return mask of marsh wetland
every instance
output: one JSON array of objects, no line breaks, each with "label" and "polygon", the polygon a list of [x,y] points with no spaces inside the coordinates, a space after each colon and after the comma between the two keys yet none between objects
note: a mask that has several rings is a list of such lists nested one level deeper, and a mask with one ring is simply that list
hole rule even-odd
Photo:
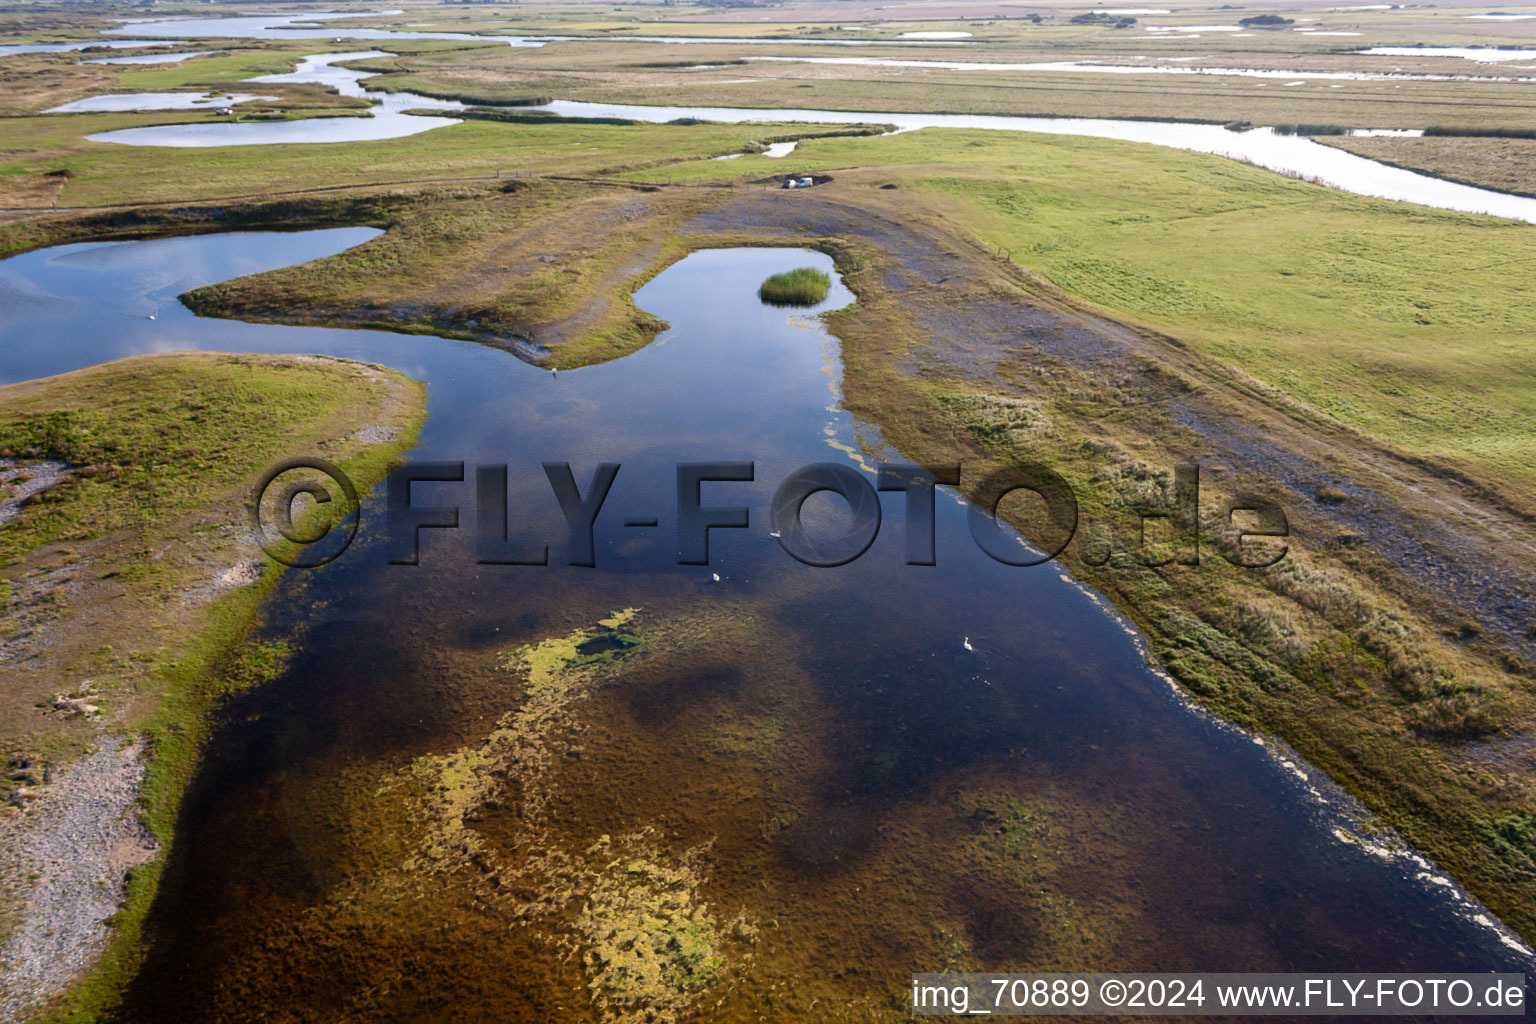
[{"label": "marsh wetland", "polygon": [[[280,584],[262,635],[296,650],[284,673],[224,707],[191,790],[148,926],[149,956],[125,1004],[131,1020],[227,1020],[280,999],[298,1018],[395,1019],[409,1006],[623,1020],[647,1010],[749,1020],[771,996],[782,1017],[818,1019],[817,998],[882,1010],[910,961],[1215,965],[1241,948],[1246,962],[1294,969],[1340,963],[1408,969],[1457,960],[1519,964],[1513,937],[1477,922],[1481,910],[1379,834],[1340,791],[1298,770],[1295,758],[1198,713],[1152,670],[1133,635],[1089,595],[1050,569],[1003,567],[974,548],[953,491],[938,500],[937,567],[904,566],[895,530],[856,563],[826,572],[799,565],[782,552],[761,515],[774,482],[804,463],[898,457],[874,428],[840,409],[838,346],[812,316],[758,305],[762,276],[827,256],[781,249],[711,250],[683,259],[636,294],[636,303],[673,325],[648,347],[619,361],[555,377],[483,346],[359,332],[200,322],[172,307],[153,323],[119,325],[120,309],[158,303],[146,266],[238,266],[280,239],[287,254],[322,253],[349,239],[337,231],[314,236],[232,236],[48,250],[4,264],[8,278],[68,295],[59,278],[89,281],[99,295],[72,333],[91,345],[6,374],[53,372],[150,343],[335,354],[389,363],[428,383],[428,419],[411,458],[508,465],[509,520],[531,536],[560,534],[533,451],[623,463],[611,501],[627,510],[664,510],[672,500],[675,461],[754,457],[760,478],[733,498],[759,510],[753,527],[714,538],[711,567],[677,567],[669,538],[599,522],[596,572],[565,567],[558,543],[549,567],[478,566],[468,532],[423,537],[420,566],[389,566],[381,528],[369,529],[342,563]],[[1265,913],[1212,931],[1189,907],[1264,906]],[[816,966],[829,944],[852,951],[838,969],[860,979],[857,992]],[[423,501],[469,500],[464,487],[428,485]],[[664,415],[642,397],[662,383],[672,398]],[[377,498],[363,512],[371,527],[384,521]],[[123,268],[102,295],[102,266]],[[819,310],[849,302],[840,288]]]},{"label": "marsh wetland", "polygon": [[[0,993],[7,1014],[55,1021],[870,1021],[906,1018],[913,971],[1532,971],[1536,918],[1536,641],[1528,628],[1536,576],[1531,197],[1516,155],[1536,103],[1523,53],[1520,22],[1472,10],[1286,8],[1278,31],[1195,8],[1084,18],[1086,8],[961,10],[929,0],[892,7],[499,5],[326,10],[10,10],[0,227],[0,499],[11,500],[0,655],[19,668],[0,708],[12,769],[5,834],[30,837],[7,864]],[[901,492],[879,494],[879,532],[863,555],[829,569],[797,561],[769,510],[780,482],[816,464],[873,483],[880,465],[962,466],[934,495],[935,564],[912,564],[913,507]],[[322,568],[290,569],[251,548],[240,506],[257,460],[322,452],[356,470],[363,494],[357,540]],[[1008,566],[978,546],[972,514],[992,469],[1039,464],[1072,487],[1078,528],[1058,561]],[[703,506],[747,509],[742,526],[709,530],[706,560],[683,558],[679,464],[751,463],[702,483]],[[1224,557],[1227,505],[1285,509],[1284,558],[1253,570]],[[562,462],[584,495],[601,463],[618,464],[586,557],[551,488]],[[1197,566],[1140,517],[1181,499],[1188,465],[1199,465]],[[59,868],[58,823],[97,817],[131,833],[133,858],[84,845],[81,868]],[[415,508],[454,509],[454,528],[392,529],[389,466],[437,464],[405,492]],[[1014,496],[997,509],[1007,552],[1042,544],[1039,510]],[[810,535],[848,530],[851,504],[819,492],[800,507]],[[142,422],[120,440],[80,391]],[[87,914],[59,910],[99,877]],[[138,636],[122,609],[160,609]]]}]

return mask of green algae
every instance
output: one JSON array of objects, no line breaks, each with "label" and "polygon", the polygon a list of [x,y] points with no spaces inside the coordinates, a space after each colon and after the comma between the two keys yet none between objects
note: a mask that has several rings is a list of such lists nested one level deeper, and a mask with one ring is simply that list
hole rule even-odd
[{"label": "green algae", "polygon": [[[465,822],[476,810],[494,800],[511,776],[526,785],[541,774],[549,758],[543,735],[556,726],[593,672],[643,647],[640,634],[620,629],[633,621],[640,609],[626,607],[599,621],[596,626],[520,646],[499,660],[501,670],[522,675],[526,687],[522,707],[500,718],[482,743],[447,753],[420,757],[409,766],[403,777],[387,781],[379,793],[393,790],[406,780],[417,795],[416,820],[423,830],[419,850],[406,864],[412,871],[451,872],[486,853],[483,837]],[[596,640],[610,640],[614,646],[598,654],[582,654],[581,647]],[[525,792],[525,804],[538,805],[539,793]]]},{"label": "green algae", "polygon": [[[703,849],[689,851],[681,860],[670,864],[650,852],[616,859],[600,872],[577,926],[588,942],[583,958],[591,992],[605,1019],[620,1024],[673,1021],[698,993],[718,980],[726,965],[724,931],[696,895],[704,879],[699,865]],[[646,847],[648,837],[644,833],[625,838],[625,845]]]},{"label": "green algae", "polygon": [[[497,658],[498,669],[521,676],[525,684],[521,706],[501,717],[481,742],[442,754],[421,756],[381,786],[378,793],[408,792],[418,842],[395,876],[370,880],[373,899],[396,899],[401,890],[421,892],[427,880],[469,887],[477,904],[493,907],[508,919],[533,923],[581,967],[595,1008],[605,1024],[669,1024],[721,979],[732,962],[726,946],[752,942],[757,929],[743,917],[723,927],[698,894],[707,877],[708,844],[673,855],[649,829],[627,834],[574,837],[548,806],[554,768],[571,749],[563,735],[574,722],[576,706],[628,659],[649,649],[656,638],[635,631],[638,608],[625,608],[586,627],[517,647]],[[515,803],[511,832],[492,837],[480,831],[483,810]]]},{"label": "green algae", "polygon": [[[500,667],[506,671],[524,673],[530,693],[543,693],[552,688],[563,689],[565,678],[570,671],[609,662],[642,645],[642,638],[637,634],[625,628],[641,610],[631,607],[616,611],[597,623],[597,628],[576,630],[562,637],[551,638],[518,647],[500,662]],[[588,645],[607,640],[601,649],[594,650]]]}]

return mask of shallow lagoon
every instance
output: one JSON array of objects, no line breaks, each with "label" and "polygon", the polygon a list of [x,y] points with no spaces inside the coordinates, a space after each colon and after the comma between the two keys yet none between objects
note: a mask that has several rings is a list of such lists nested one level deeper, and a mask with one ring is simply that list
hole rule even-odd
[{"label": "shallow lagoon", "polygon": [[[1423,861],[1364,840],[1350,802],[1300,764],[1193,710],[1145,661],[1132,633],[1053,567],[1007,568],[976,550],[960,499],[946,489],[937,500],[937,566],[904,565],[902,496],[885,495],[881,534],[863,558],[834,570],[797,564],[770,535],[765,508],[776,484],[806,463],[900,461],[876,428],[841,409],[839,347],[813,314],[763,307],[754,292],[770,272],[831,263],[822,253],[773,249],[702,251],[660,273],[635,298],[673,326],[650,346],[613,363],[552,375],[491,347],[428,337],[195,319],[174,298],[187,287],[333,253],[373,236],[366,228],[294,234],[253,233],[58,247],[0,262],[0,380],[26,379],[133,353],[187,348],[327,353],[385,363],[429,383],[429,417],[412,459],[507,464],[511,534],[551,540],[549,567],[476,565],[474,484],[417,484],[417,503],[461,505],[463,529],[424,531],[419,566],[387,565],[381,494],[366,502],[359,542],[325,569],[288,575],[271,600],[267,637],[292,642],[297,653],[284,676],[231,702],[190,795],[151,927],[154,954],[131,994],[134,1020],[201,1020],[279,1003],[326,1019],[389,1018],[444,1000],[461,1013],[589,1019],[583,975],[549,945],[586,941],[558,916],[505,919],[518,898],[491,892],[476,868],[445,877],[400,872],[412,840],[408,818],[376,813],[393,779],[478,744],[526,695],[502,666],[510,652],[633,606],[640,649],[629,669],[565,708],[543,741],[562,754],[539,776],[509,781],[499,806],[518,806],[537,790],[552,809],[538,848],[584,864],[607,837],[666,864],[708,844],[697,895],[721,922],[742,914],[761,935],[714,1017],[754,1020],[773,984],[797,982],[778,1019],[819,1020],[809,993],[884,1001],[953,940],[990,968],[1111,963],[1120,969],[1522,970],[1529,955]],[[709,567],[676,564],[676,461],[755,460],[754,482],[705,484],[705,504],[749,506],[750,528],[713,532]],[[563,525],[539,463],[568,459],[583,490],[596,462],[623,464],[596,530],[596,569],[567,567]],[[502,812],[487,807],[466,819],[513,880],[531,856]],[[837,531],[844,519],[835,502],[807,504],[812,526]],[[658,527],[626,527],[627,518],[655,516]],[[839,285],[824,310],[851,299]]]}]

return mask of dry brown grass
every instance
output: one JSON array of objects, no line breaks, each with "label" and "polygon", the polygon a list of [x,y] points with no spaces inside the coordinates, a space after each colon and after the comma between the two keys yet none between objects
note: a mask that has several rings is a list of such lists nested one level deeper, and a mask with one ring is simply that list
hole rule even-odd
[{"label": "dry brown grass", "polygon": [[[662,104],[1134,118],[1192,119],[1221,123],[1243,120],[1261,124],[1338,124],[1352,127],[1415,128],[1445,123],[1492,128],[1528,128],[1536,105],[1536,84],[1491,81],[1505,70],[1438,58],[1276,53],[1213,54],[1206,48],[1191,66],[1331,71],[1425,72],[1482,78],[1476,81],[1306,81],[1302,86],[1282,87],[1279,81],[1236,77],[1120,75],[1073,72],[991,71],[759,62],[750,58],[765,56],[836,57],[829,47],[700,44],[685,48],[687,62],[709,65],[745,59],[749,62],[715,68],[655,67],[656,48],[608,43],[563,43],[536,50],[472,49],[378,59],[364,65],[386,71],[392,88],[417,89],[436,95],[516,96],[547,95],[572,100]],[[1014,46],[972,52],[877,48],[856,54],[907,59],[1024,62],[1088,59],[1108,63],[1138,62],[1140,51],[1118,54],[1096,47]]]},{"label": "dry brown grass", "polygon": [[12,209],[50,209],[60,197],[68,178],[63,173],[46,173],[42,174],[25,174],[0,177],[0,207]]},{"label": "dry brown grass", "polygon": [[26,114],[98,93],[111,90],[116,76],[106,66],[77,63],[74,55],[67,59],[51,54],[24,54],[7,58],[0,79],[0,116],[14,116]]},{"label": "dry brown grass", "polygon": [[1371,137],[1329,137],[1318,141],[1382,162],[1473,185],[1536,197],[1536,139],[1515,139],[1491,137],[1426,136],[1417,138]]}]

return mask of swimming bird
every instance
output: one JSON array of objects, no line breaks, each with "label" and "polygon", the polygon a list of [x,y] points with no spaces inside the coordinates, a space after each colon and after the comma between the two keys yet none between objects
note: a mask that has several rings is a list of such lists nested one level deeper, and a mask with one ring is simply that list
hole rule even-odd
[{"label": "swimming bird", "polygon": [[970,641],[968,636],[963,639],[963,646],[966,651],[973,651],[974,649]]},{"label": "swimming bird", "polygon": [[777,539],[781,538],[781,533],[778,531],[770,532],[770,537]]},{"label": "swimming bird", "polygon": [[712,578],[714,582],[720,582],[722,577],[717,573],[712,573]]}]

